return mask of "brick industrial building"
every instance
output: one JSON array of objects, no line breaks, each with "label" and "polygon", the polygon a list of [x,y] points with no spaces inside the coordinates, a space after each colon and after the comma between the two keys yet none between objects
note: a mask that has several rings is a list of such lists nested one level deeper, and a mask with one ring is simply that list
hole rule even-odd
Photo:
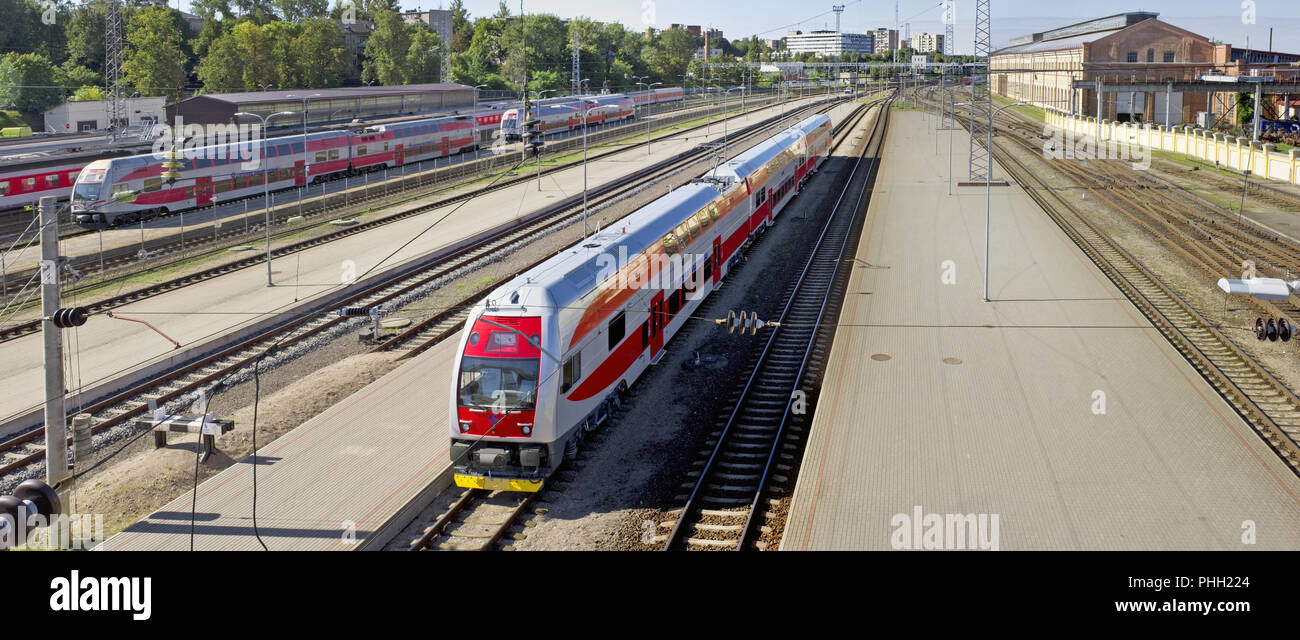
[{"label": "brick industrial building", "polygon": [[[1195,82],[1204,75],[1221,74],[1232,76],[1272,76],[1277,83],[1293,83],[1300,75],[1300,55],[1237,48],[1214,41],[1158,19],[1155,12],[1130,12],[1091,20],[1013,39],[1008,47],[992,52],[990,59],[993,90],[1000,95],[1041,106],[1095,116],[1098,111],[1096,89],[1075,87],[1075,82],[1102,82],[1107,85]],[[1168,92],[1153,91],[1105,92],[1100,117],[1111,120],[1174,124],[1195,122],[1201,112],[1234,119],[1236,93],[1196,91]],[[1283,101],[1295,103],[1293,96],[1268,96],[1264,106],[1265,117],[1281,118],[1286,112]]]}]

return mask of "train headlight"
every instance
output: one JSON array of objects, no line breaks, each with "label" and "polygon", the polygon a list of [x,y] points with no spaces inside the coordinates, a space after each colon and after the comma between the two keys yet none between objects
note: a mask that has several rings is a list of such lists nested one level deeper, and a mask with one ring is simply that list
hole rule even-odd
[{"label": "train headlight", "polygon": [[472,425],[471,421],[460,420],[459,423],[459,428],[461,433],[467,433]]},{"label": "train headlight", "polygon": [[520,425],[521,429],[521,433],[526,436],[531,434],[532,428],[532,423],[521,423]]}]

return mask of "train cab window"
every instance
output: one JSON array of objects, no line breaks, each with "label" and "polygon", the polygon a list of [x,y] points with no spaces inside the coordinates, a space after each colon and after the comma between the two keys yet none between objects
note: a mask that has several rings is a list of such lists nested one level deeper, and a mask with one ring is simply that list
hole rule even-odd
[{"label": "train cab window", "polygon": [[327,153],[323,151],[315,152],[315,162],[325,162],[327,158]]},{"label": "train cab window", "polygon": [[339,158],[339,149],[332,149],[328,151],[328,160],[335,160]]},{"label": "train cab window", "polygon": [[575,354],[563,364],[561,392],[567,392],[581,378],[581,352]]},{"label": "train cab window", "polygon": [[358,156],[363,156],[367,154],[367,147],[364,145],[358,147],[357,152]]},{"label": "train cab window", "polygon": [[161,178],[147,178],[143,183],[145,192],[154,192],[160,190],[162,182]]},{"label": "train cab window", "polygon": [[662,242],[666,254],[672,255],[678,252],[678,244],[675,236],[671,232],[663,238]]},{"label": "train cab window", "polygon": [[9,192],[9,182],[5,181],[0,183],[0,196],[7,196]]},{"label": "train cab window", "polygon": [[626,334],[626,311],[618,313],[609,323],[608,328],[608,347],[611,352],[621,343]]},{"label": "train cab window", "polygon": [[59,182],[60,176],[56,174],[52,174],[45,177],[45,184],[47,188],[56,188],[59,186]]}]

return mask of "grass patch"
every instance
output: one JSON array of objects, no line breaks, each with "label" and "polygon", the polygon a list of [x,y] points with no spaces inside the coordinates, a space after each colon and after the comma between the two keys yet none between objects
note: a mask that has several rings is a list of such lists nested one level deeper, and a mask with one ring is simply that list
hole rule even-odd
[{"label": "grass patch", "polygon": [[21,117],[18,111],[12,110],[0,110],[0,127],[17,127],[26,126],[26,122]]}]

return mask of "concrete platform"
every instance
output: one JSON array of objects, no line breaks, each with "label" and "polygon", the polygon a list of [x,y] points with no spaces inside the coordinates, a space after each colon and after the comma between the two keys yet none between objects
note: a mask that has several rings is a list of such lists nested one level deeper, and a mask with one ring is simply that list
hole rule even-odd
[{"label": "concrete platform", "polygon": [[[373,268],[385,269],[444,248],[472,235],[546,207],[558,199],[582,192],[582,166],[544,176],[541,190],[531,181],[487,194],[468,202],[444,207],[272,261],[275,287],[266,287],[266,266],[255,266],[114,309],[120,315],[145,319],[186,348],[251,324],[337,288],[345,272],[361,276]],[[65,346],[74,364],[67,383],[70,389],[86,388],[171,356],[174,345],[141,324],[96,316],[76,331],[77,342]],[[0,422],[29,411],[43,402],[42,337],[37,333],[0,344],[0,391]],[[592,187],[637,171],[696,145],[700,140],[654,142],[650,154],[632,152],[590,163],[588,181]],[[779,105],[749,115],[750,124],[781,112]],[[851,108],[843,105],[833,112],[836,118],[845,116]],[[595,216],[592,225],[612,223]],[[393,251],[409,240],[409,244],[393,255]],[[733,154],[743,150],[733,146]]]},{"label": "concrete platform", "polygon": [[[946,196],[947,132],[941,133],[939,156],[924,113],[894,112],[869,215],[796,487],[781,548],[790,550],[926,548],[927,514],[937,514],[946,525],[938,543],[957,544],[946,530],[949,514],[987,514],[986,540],[992,541],[992,515],[998,516],[997,549],[1300,549],[1300,481],[1017,185],[992,190],[991,303],[982,301],[984,188],[964,188]],[[968,139],[960,129],[953,134],[958,179],[965,179]],[[1243,544],[1243,534],[1253,532],[1257,544]]]},{"label": "concrete platform", "polygon": [[[258,529],[269,550],[351,550],[359,547],[401,508],[438,478],[448,465],[449,439],[445,403],[450,383],[452,363],[460,333],[456,334],[264,447],[258,454]],[[252,528],[252,458],[248,457],[201,484],[198,488],[194,550],[261,550]],[[189,491],[146,518],[105,541],[104,550],[189,550],[191,495]]]}]

